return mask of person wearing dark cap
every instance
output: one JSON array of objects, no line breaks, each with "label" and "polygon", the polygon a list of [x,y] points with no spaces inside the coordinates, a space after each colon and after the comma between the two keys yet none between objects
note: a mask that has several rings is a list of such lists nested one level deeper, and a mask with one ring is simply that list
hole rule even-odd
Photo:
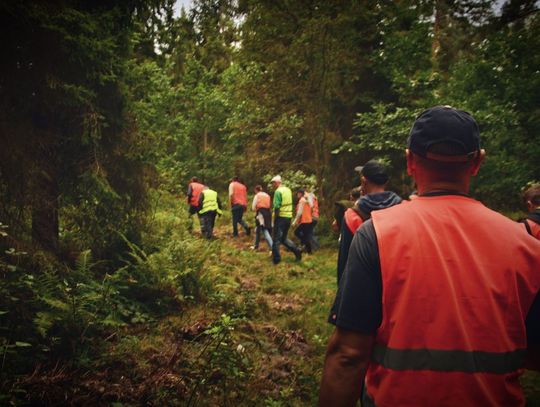
[{"label": "person wearing dark cap", "polygon": [[334,202],[334,219],[331,226],[333,232],[340,234],[345,211],[349,208],[353,207],[357,200],[362,196],[362,190],[359,186],[352,189],[349,193],[348,199]]},{"label": "person wearing dark cap", "polygon": [[353,207],[345,211],[341,228],[340,234],[337,269],[337,279],[338,285],[348,259],[350,245],[357,229],[361,226],[363,222],[370,218],[373,211],[387,208],[400,203],[402,200],[398,195],[391,191],[385,191],[389,178],[385,164],[375,160],[370,160],[363,166],[356,167],[355,170],[360,172],[361,188],[363,195],[358,199]]},{"label": "person wearing dark cap", "polygon": [[313,227],[312,223],[313,219],[312,214],[312,208],[310,204],[305,190],[300,188],[297,192],[297,198],[298,200],[296,208],[296,216],[292,223],[292,226],[298,225],[294,232],[295,236],[300,240],[306,253],[311,254],[312,252],[312,235]]},{"label": "person wearing dark cap", "polygon": [[523,406],[525,402],[518,378],[524,367],[540,369],[540,272],[540,242],[523,232],[523,226],[487,208],[468,196],[470,179],[478,172],[485,153],[480,147],[480,136],[477,122],[466,112],[438,105],[422,113],[416,120],[410,133],[406,152],[408,173],[416,180],[419,196],[413,201],[375,212],[358,230],[351,245],[349,259],[329,319],[336,327],[329,341],[319,396],[319,406],[353,406],[360,395],[364,383],[362,406]]},{"label": "person wearing dark cap", "polygon": [[523,194],[523,198],[527,207],[529,213],[526,218],[521,221],[525,226],[526,229],[529,234],[540,240],[540,184],[533,184],[525,190]]}]

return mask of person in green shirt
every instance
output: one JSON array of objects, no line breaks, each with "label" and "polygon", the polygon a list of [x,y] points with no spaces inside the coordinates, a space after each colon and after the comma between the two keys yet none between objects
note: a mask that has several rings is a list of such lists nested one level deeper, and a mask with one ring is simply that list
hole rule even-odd
[{"label": "person in green shirt", "polygon": [[273,201],[274,220],[273,233],[272,258],[273,263],[277,264],[281,261],[280,248],[280,244],[284,245],[286,249],[294,253],[297,261],[301,261],[301,251],[287,236],[291,224],[291,220],[293,213],[292,191],[287,187],[282,185],[281,175],[278,175],[272,178],[271,182],[275,189]]}]

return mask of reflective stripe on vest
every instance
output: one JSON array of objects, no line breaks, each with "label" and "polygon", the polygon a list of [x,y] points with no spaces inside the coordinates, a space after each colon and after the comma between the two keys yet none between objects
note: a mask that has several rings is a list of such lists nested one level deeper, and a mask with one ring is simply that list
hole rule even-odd
[{"label": "reflective stripe on vest", "polygon": [[345,212],[344,216],[344,220],[346,225],[350,232],[354,235],[357,229],[362,225],[363,221],[363,220],[359,214],[353,209],[352,208],[348,208]]},{"label": "reflective stripe on vest", "polygon": [[303,224],[312,223],[312,209],[308,202],[306,198],[301,198],[298,202],[296,211],[298,212],[300,205],[303,205],[303,208],[301,216],[299,220],[298,224]]},{"label": "reflective stripe on vest", "polygon": [[200,194],[204,188],[204,185],[200,183],[196,182],[191,182],[193,183],[190,183],[192,194],[191,198],[190,199],[190,205],[194,206],[198,206],[198,202],[199,200]]},{"label": "reflective stripe on vest", "polygon": [[256,207],[257,210],[262,208],[269,209],[270,209],[271,203],[270,195],[264,192],[258,192],[257,194]]},{"label": "reflective stripe on vest", "polygon": [[232,205],[239,204],[237,205],[247,206],[247,189],[245,185],[239,182],[235,181],[234,180],[231,184],[232,188],[231,203]]},{"label": "reflective stripe on vest", "polygon": [[527,350],[523,349],[500,353],[494,352],[450,350],[422,349],[394,349],[388,348],[378,343],[374,348],[371,360],[386,368],[394,370],[425,370],[445,372],[450,372],[454,371],[458,372],[477,373],[481,372],[497,374],[502,374],[514,372],[523,366]]},{"label": "reflective stripe on vest", "polygon": [[203,214],[210,211],[217,211],[218,213],[222,212],[219,209],[217,201],[217,192],[213,190],[209,189],[205,189],[207,190],[202,191],[202,193],[204,197],[203,204],[201,210],[200,209],[199,214]]},{"label": "reflective stripe on vest", "polygon": [[382,322],[376,334],[376,345],[366,377],[366,389],[378,407],[408,404],[436,406],[442,405],[469,406],[479,405],[508,406],[524,405],[524,399],[518,379],[527,343],[524,320],[540,286],[540,242],[523,233],[523,227],[469,198],[460,196],[418,197],[406,205],[400,205],[371,213],[379,247],[382,283]]},{"label": "reflective stripe on vest", "polygon": [[293,208],[292,193],[289,188],[284,186],[277,187],[276,194],[278,191],[281,195],[281,205],[278,211],[278,216],[286,218],[292,218],[293,212]]}]

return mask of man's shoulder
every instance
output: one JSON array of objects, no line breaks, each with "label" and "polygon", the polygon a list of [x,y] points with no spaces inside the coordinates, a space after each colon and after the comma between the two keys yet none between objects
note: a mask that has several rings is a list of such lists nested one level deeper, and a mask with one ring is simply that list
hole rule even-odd
[{"label": "man's shoulder", "polygon": [[290,188],[286,186],[282,185],[275,191],[277,192],[279,191],[280,193],[287,192],[291,192]]}]

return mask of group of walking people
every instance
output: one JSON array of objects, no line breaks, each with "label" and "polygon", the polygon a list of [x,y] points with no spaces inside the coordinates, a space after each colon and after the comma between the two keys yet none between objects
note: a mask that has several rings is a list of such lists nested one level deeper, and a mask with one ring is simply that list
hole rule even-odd
[{"label": "group of walking people", "polygon": [[[293,253],[297,261],[302,260],[302,252],[310,254],[319,246],[314,234],[314,230],[319,218],[319,207],[318,200],[313,192],[303,188],[296,191],[297,202],[295,207],[291,189],[284,185],[280,175],[276,175],[271,181],[274,191],[273,199],[259,184],[255,186],[251,208],[255,215],[255,239],[251,249],[258,250],[262,236],[271,251],[273,264],[278,264],[281,260],[280,246],[282,245],[289,251]],[[188,185],[187,198],[192,226],[192,215],[197,214],[199,218],[203,237],[209,239],[213,238],[213,233],[216,217],[222,214],[223,206],[216,191],[201,183],[197,177],[193,177]],[[251,228],[243,218],[248,206],[247,186],[235,175],[229,185],[229,200],[232,217],[232,237],[239,237],[239,224],[244,230],[247,236],[251,236]],[[290,227],[295,227],[294,233],[301,243],[300,248],[288,237]]]},{"label": "group of walking people", "polygon": [[[345,204],[336,220],[336,230],[340,232],[337,274],[338,289],[327,321],[336,327],[328,343],[319,396],[319,406],[354,406],[361,397],[363,406],[523,406],[526,402],[518,379],[524,368],[540,370],[540,185],[536,184],[526,189],[523,195],[529,214],[518,223],[486,207],[469,196],[470,180],[478,173],[486,152],[481,148],[478,124],[469,113],[446,106],[436,106],[421,113],[412,126],[406,148],[407,173],[414,179],[417,190],[406,201],[386,188],[389,178],[385,164],[373,160],[356,169],[360,174],[360,186],[352,190],[350,202]],[[309,252],[313,250],[313,230],[318,218],[318,204],[315,195],[303,189],[296,190],[297,205],[293,205],[293,193],[277,174],[271,181],[274,188],[273,198],[257,184],[252,204],[256,222],[255,250],[259,246],[262,235],[271,249],[274,265],[281,261],[280,248],[281,244],[301,261],[302,251]],[[199,214],[203,236],[211,239],[215,217],[223,210],[217,194],[194,178],[187,189],[190,214]],[[238,236],[238,223],[250,235],[251,227],[242,219],[247,207],[247,187],[235,176],[229,185],[229,198],[232,212],[233,236]],[[288,238],[290,226],[296,226],[295,233],[302,243],[302,249]]]}]

